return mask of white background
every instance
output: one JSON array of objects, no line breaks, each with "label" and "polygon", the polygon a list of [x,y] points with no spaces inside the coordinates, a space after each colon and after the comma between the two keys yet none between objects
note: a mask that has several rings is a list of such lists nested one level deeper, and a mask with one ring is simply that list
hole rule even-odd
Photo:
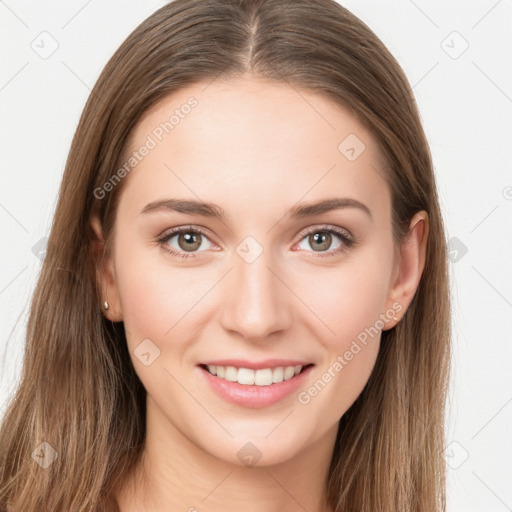
[{"label": "white background", "polygon": [[[404,69],[415,93],[433,155],[439,191],[451,246],[454,346],[453,371],[448,418],[449,511],[505,512],[512,509],[512,346],[510,335],[512,324],[512,272],[511,259],[512,159],[512,0],[459,1],[393,0],[352,0],[341,2],[370,26],[388,47]],[[0,44],[3,56],[0,72],[0,163],[0,323],[0,414],[16,383],[21,367],[25,328],[30,297],[38,275],[40,261],[32,249],[48,233],[69,146],[85,101],[103,66],[127,35],[144,19],[164,3],[155,0],[102,2],[93,0],[31,2],[23,0],[0,0]],[[53,54],[43,59],[35,50],[45,52],[59,45]]]}]

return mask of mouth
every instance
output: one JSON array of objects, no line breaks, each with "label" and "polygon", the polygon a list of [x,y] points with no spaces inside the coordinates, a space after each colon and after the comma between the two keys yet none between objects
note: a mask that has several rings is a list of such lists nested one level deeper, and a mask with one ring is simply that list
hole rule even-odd
[{"label": "mouth", "polygon": [[290,380],[304,372],[314,365],[311,363],[306,364],[288,365],[258,368],[249,368],[241,366],[206,364],[200,364],[199,367],[218,379],[239,384],[245,386],[257,386],[261,387],[272,386]]},{"label": "mouth", "polygon": [[269,360],[256,363],[248,361],[231,359],[233,360],[209,361],[196,366],[211,391],[224,400],[241,407],[254,409],[267,407],[290,398],[297,390],[306,383],[315,363],[293,360]]}]

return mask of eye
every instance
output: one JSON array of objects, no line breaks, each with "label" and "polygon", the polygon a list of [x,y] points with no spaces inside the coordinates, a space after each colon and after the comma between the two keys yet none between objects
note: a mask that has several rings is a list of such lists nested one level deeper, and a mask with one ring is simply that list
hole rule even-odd
[{"label": "eye", "polygon": [[[314,252],[326,254],[319,254],[320,257],[336,255],[355,245],[356,241],[354,237],[346,230],[333,226],[317,226],[307,230],[302,236],[303,237],[299,245],[299,248],[304,249],[304,247],[300,247],[300,245],[305,243],[312,247]],[[336,238],[340,241],[336,244]],[[332,248],[334,242],[336,245]],[[327,250],[330,248],[334,250]]]},{"label": "eye", "polygon": [[[158,238],[158,243],[170,254],[175,257],[183,259],[187,258],[194,257],[196,252],[203,252],[215,245],[210,240],[206,232],[197,227],[189,226],[170,229]],[[333,226],[316,226],[308,229],[302,236],[301,241],[298,246],[301,250],[305,248],[300,246],[300,244],[307,243],[313,248],[313,252],[326,254],[316,254],[321,257],[336,255],[354,246],[357,242],[355,238],[346,230]],[[333,241],[335,244],[338,238],[338,242],[332,250]]]},{"label": "eye", "polygon": [[158,240],[159,244],[170,254],[179,258],[187,258],[192,257],[195,255],[186,253],[204,252],[200,248],[209,249],[208,244],[212,244],[205,232],[196,227],[186,226],[185,227],[175,228],[164,233]]}]

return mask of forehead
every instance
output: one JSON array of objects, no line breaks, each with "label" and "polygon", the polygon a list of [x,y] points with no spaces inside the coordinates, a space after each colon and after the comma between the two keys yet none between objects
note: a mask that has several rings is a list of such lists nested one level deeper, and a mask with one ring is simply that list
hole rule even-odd
[{"label": "forehead", "polygon": [[199,83],[179,90],[162,100],[142,117],[132,134],[125,160],[144,146],[151,148],[133,164],[121,201],[142,208],[147,202],[166,197],[184,197],[215,202],[227,210],[238,209],[260,214],[269,209],[271,204],[278,203],[287,208],[300,201],[308,202],[327,197],[350,196],[383,211],[389,211],[390,196],[385,182],[381,156],[373,136],[345,108],[322,96],[295,88],[286,83],[277,83],[253,77]]}]

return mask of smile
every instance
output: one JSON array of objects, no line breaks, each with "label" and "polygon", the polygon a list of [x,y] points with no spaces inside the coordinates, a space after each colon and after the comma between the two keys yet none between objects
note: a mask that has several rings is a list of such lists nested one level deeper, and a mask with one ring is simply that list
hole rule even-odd
[{"label": "smile", "polygon": [[296,375],[300,374],[304,367],[302,365],[290,366],[283,366],[272,368],[252,369],[243,367],[239,368],[232,366],[204,365],[210,374],[226,381],[235,382],[245,385],[268,386],[279,383],[292,378]]},{"label": "smile", "polygon": [[197,365],[201,377],[213,392],[222,399],[242,407],[257,408],[266,407],[276,403],[297,392],[298,388],[308,379],[315,365],[306,361],[288,360],[269,360],[257,362],[231,359],[205,362]]}]

